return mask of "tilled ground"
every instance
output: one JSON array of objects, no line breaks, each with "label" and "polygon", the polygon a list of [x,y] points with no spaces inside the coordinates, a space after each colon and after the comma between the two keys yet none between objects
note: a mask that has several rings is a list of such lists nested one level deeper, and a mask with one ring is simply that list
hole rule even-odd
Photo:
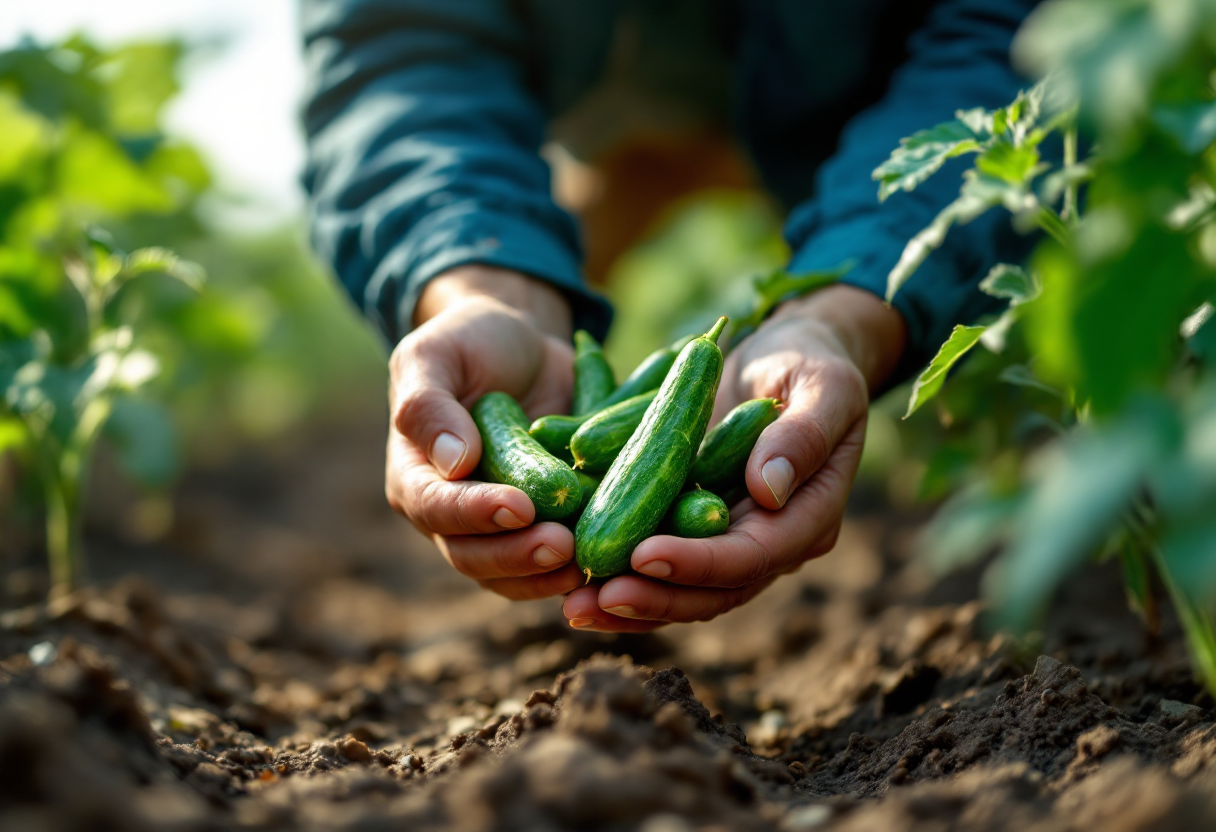
[{"label": "tilled ground", "polygon": [[929,582],[907,558],[913,524],[882,511],[855,511],[835,552],[780,582],[746,607],[711,623],[622,638],[572,632],[555,601],[515,605],[477,590],[382,507],[376,432],[345,431],[192,478],[182,486],[175,532],[157,546],[132,544],[120,534],[125,497],[112,488],[99,491],[90,551],[97,587],[46,605],[36,568],[17,568],[10,550],[0,627],[0,830],[194,829],[719,830],[1192,830],[1216,828],[1216,739],[1211,700],[1192,679],[1176,625],[1167,615],[1160,636],[1149,635],[1125,609],[1116,574],[1098,567],[1072,583],[1056,603],[1041,635],[1024,643],[986,634],[971,574]]}]

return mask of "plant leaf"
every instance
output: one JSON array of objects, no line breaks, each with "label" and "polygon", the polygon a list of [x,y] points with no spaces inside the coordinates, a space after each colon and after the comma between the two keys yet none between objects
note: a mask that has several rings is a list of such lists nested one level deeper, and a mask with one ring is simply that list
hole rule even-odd
[{"label": "plant leaf", "polygon": [[1045,383],[1036,377],[1028,366],[1021,364],[1011,364],[1003,369],[997,380],[1007,383],[1039,390],[1059,398],[1063,398],[1063,392]]},{"label": "plant leaf", "polygon": [[968,153],[981,151],[983,142],[991,137],[991,124],[986,122],[986,111],[978,110],[959,112],[956,119],[916,133],[904,139],[885,162],[873,171],[872,178],[879,182],[879,200],[884,201],[896,191],[912,191],[951,159]]},{"label": "plant leaf", "polygon": [[1014,522],[1015,535],[1005,555],[993,566],[985,580],[986,594],[992,599],[1003,624],[1024,630],[1036,617],[1064,576],[1096,549],[1143,486],[1156,460],[1164,454],[1175,439],[1176,427],[1165,407],[1145,407],[1129,410],[1122,419],[1102,431],[1091,430],[1072,435],[1044,459],[1030,498]]},{"label": "plant leaf", "polygon": [[979,285],[980,289],[991,296],[1009,300],[1014,305],[1035,299],[1040,291],[1039,281],[1034,274],[1021,267],[1002,263],[993,267]]},{"label": "plant leaf", "polygon": [[977,343],[986,328],[982,326],[965,326],[959,325],[954,328],[949,338],[942,346],[927,368],[920,374],[914,383],[907,411],[903,418],[907,418],[940,391],[946,376],[951,367]]}]

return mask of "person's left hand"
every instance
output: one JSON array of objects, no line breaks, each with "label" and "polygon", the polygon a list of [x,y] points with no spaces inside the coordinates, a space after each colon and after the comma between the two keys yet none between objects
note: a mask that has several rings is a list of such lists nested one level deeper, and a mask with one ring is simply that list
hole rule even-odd
[{"label": "person's left hand", "polygon": [[631,555],[634,573],[576,589],[567,596],[562,610],[574,628],[638,633],[670,623],[708,620],[750,600],[777,577],[834,548],[863,445],[870,388],[878,386],[898,360],[905,339],[902,318],[873,295],[848,286],[834,286],[802,301],[789,303],[728,356],[716,400],[713,424],[742,401],[763,397],[779,398],[786,406],[779,418],[762,433],[749,458],[745,478],[750,497],[731,507],[731,525],[725,534],[700,540],[661,535],[645,539]]}]

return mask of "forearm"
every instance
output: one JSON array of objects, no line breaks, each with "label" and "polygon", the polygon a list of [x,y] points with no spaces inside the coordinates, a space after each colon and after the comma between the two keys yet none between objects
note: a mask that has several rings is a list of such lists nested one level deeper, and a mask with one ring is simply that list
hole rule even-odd
[{"label": "forearm", "polygon": [[418,326],[444,310],[473,297],[488,297],[496,299],[529,317],[541,332],[568,341],[572,332],[572,316],[570,306],[564,295],[550,284],[511,270],[481,265],[467,265],[452,269],[428,282],[422,292],[414,313],[414,325]]},{"label": "forearm", "polygon": [[806,297],[788,301],[782,305],[770,320],[776,322],[798,318],[819,329],[825,338],[836,344],[856,365],[863,375],[872,394],[881,389],[899,362],[907,343],[907,328],[901,313],[870,292],[843,283],[825,288]]}]

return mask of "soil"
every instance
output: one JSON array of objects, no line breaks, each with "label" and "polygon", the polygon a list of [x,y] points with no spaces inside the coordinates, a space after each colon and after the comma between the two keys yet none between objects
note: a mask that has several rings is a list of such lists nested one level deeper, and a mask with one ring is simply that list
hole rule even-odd
[{"label": "soil", "polygon": [[88,533],[92,587],[47,605],[35,547],[7,546],[0,630],[0,830],[412,829],[497,830],[986,830],[1119,832],[1216,829],[1216,737],[1212,701],[1192,677],[1178,627],[1167,611],[1159,635],[1150,635],[1127,609],[1116,572],[1097,566],[1070,583],[1054,604],[1041,633],[1024,640],[989,634],[977,601],[977,572],[930,580],[910,556],[917,521],[859,498],[834,552],[775,584],[755,602],[715,621],[628,638],[573,632],[561,617],[559,601],[514,604],[490,595],[451,571],[436,552],[383,505],[380,424],[346,425],[193,474],[180,485],[173,531],[154,545],[131,540],[130,495],[99,472]]}]

